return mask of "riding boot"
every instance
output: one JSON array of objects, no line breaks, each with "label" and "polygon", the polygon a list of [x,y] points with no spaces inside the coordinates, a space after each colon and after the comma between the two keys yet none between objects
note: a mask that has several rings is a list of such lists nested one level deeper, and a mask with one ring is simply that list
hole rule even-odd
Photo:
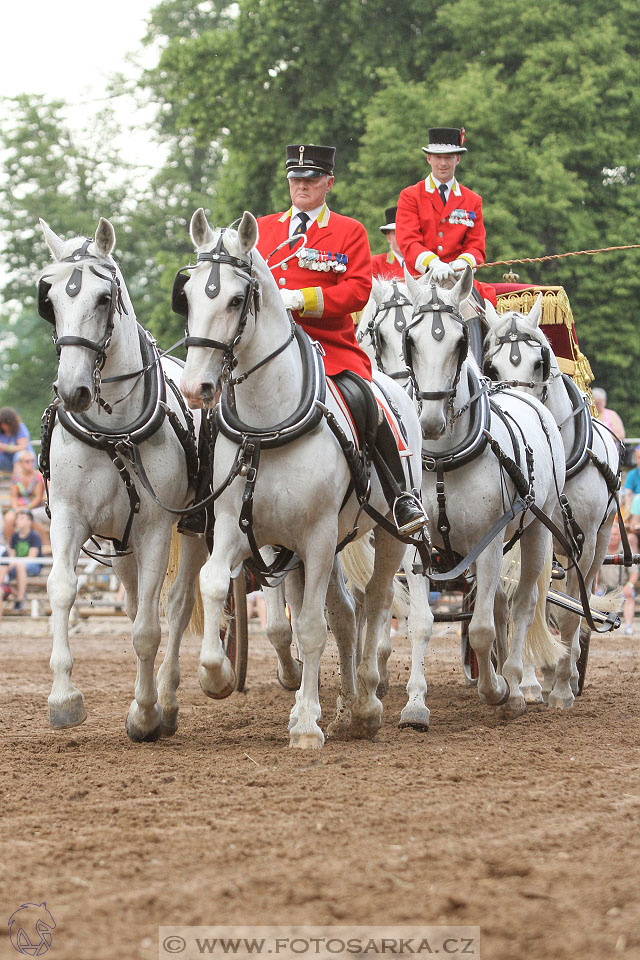
[{"label": "riding boot", "polygon": [[391,510],[398,531],[401,536],[408,536],[426,528],[428,521],[418,496],[406,490],[405,474],[395,439],[386,417],[383,417],[376,434],[374,453],[374,461],[383,492]]}]

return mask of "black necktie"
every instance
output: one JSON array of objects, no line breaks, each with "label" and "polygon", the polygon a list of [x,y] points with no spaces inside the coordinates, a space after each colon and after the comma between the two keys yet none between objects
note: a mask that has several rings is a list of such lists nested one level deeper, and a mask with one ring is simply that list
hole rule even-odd
[{"label": "black necktie", "polygon": [[290,249],[294,249],[295,241],[293,238],[306,232],[310,218],[308,214],[304,212],[301,212],[297,215],[299,222],[296,228],[293,232],[291,241],[290,242]]},{"label": "black necktie", "polygon": [[438,188],[443,204],[446,205],[447,199],[447,186],[444,184],[440,184]]}]

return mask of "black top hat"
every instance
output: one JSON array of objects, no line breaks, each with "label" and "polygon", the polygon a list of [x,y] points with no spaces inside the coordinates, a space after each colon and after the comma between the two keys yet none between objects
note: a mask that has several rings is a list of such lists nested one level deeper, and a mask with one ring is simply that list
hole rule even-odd
[{"label": "black top hat", "polygon": [[396,224],[395,222],[396,218],[397,206],[393,206],[385,209],[385,225],[379,227],[380,231],[384,233],[390,231],[396,230]]},{"label": "black top hat", "polygon": [[286,146],[286,162],[287,178],[308,178],[319,177],[324,175],[333,176],[334,171],[335,147],[310,144],[295,144]]},{"label": "black top hat", "polygon": [[467,148],[462,145],[465,143],[465,132],[464,127],[460,128],[446,128],[428,128],[428,135],[429,142],[427,147],[421,147],[424,152],[430,154],[460,154],[467,151]]}]

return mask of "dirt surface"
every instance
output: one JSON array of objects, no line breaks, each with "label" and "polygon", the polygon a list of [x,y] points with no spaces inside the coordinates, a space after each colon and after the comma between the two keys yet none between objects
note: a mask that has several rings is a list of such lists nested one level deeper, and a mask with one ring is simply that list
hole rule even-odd
[{"label": "dirt surface", "polygon": [[[457,628],[440,628],[428,654],[430,732],[425,735],[397,728],[408,668],[407,640],[398,641],[392,660],[392,688],[385,702],[384,724],[376,742],[328,742],[322,752],[309,754],[288,749],[286,724],[293,697],[275,682],[275,656],[262,634],[252,633],[247,692],[222,702],[207,701],[196,682],[199,641],[189,637],[183,647],[180,727],[174,739],[146,745],[131,745],[123,730],[136,672],[126,619],[85,621],[73,639],[75,683],[83,692],[89,719],[81,726],[61,733],[48,730],[49,641],[46,622],[7,618],[0,624],[2,728],[2,842],[0,848],[0,957],[15,957],[5,921],[22,902],[46,902],[57,924],[49,956],[54,960],[133,960],[158,957],[158,927],[176,924],[457,924],[481,926],[481,958],[581,958],[640,957],[640,873],[638,833],[640,814],[639,636],[594,638],[585,693],[571,712],[560,715],[538,706],[510,725],[499,722],[462,678]],[[325,654],[322,685],[323,725],[330,721],[337,691],[335,648],[330,641]]]}]

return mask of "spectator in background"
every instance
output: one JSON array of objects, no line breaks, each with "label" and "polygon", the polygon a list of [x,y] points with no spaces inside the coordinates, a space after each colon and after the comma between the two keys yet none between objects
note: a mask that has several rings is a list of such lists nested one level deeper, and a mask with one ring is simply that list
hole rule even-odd
[{"label": "spectator in background", "polygon": [[592,391],[599,418],[615,435],[619,440],[624,441],[626,434],[625,429],[622,421],[619,415],[614,410],[607,408],[607,392],[602,388],[595,387]]},{"label": "spectator in background", "polygon": [[399,249],[396,238],[396,226],[395,221],[397,206],[385,209],[385,224],[378,228],[385,236],[390,248],[388,252],[372,256],[372,276],[385,280],[392,279],[398,279],[404,281],[404,259]]},{"label": "spectator in background", "polygon": [[4,540],[9,544],[14,531],[16,512],[21,509],[28,509],[32,513],[34,520],[34,529],[43,539],[50,523],[44,507],[45,497],[45,489],[43,477],[36,469],[36,459],[34,453],[29,450],[22,450],[16,455],[12,480],[10,490],[10,509],[6,511],[4,519]]},{"label": "spectator in background", "polygon": [[[625,635],[633,635],[633,621],[635,613],[635,597],[639,571],[636,565],[629,568],[623,566],[603,565],[600,570],[598,576],[598,594],[602,594],[622,587],[624,602],[623,610],[624,626],[623,631]],[[617,555],[623,552],[619,525],[617,519],[613,523],[607,553],[613,555]]]},{"label": "spectator in background", "polygon": [[16,512],[15,523],[16,529],[11,538],[9,549],[9,555],[16,558],[31,559],[32,562],[18,563],[9,568],[9,579],[16,579],[16,597],[14,609],[19,612],[24,608],[24,600],[26,592],[27,580],[28,576],[39,576],[42,565],[33,561],[37,558],[42,556],[42,541],[39,535],[32,528],[33,519],[31,511],[23,509]]},{"label": "spectator in background", "polygon": [[640,444],[634,448],[634,458],[636,466],[631,469],[627,475],[622,490],[625,500],[630,502],[636,495],[640,493]]},{"label": "spectator in background", "polygon": [[17,412],[12,407],[2,407],[0,411],[0,471],[12,472],[14,462],[16,454],[24,450],[29,450],[34,453],[33,447],[31,446],[29,432],[27,428],[22,422]]}]

